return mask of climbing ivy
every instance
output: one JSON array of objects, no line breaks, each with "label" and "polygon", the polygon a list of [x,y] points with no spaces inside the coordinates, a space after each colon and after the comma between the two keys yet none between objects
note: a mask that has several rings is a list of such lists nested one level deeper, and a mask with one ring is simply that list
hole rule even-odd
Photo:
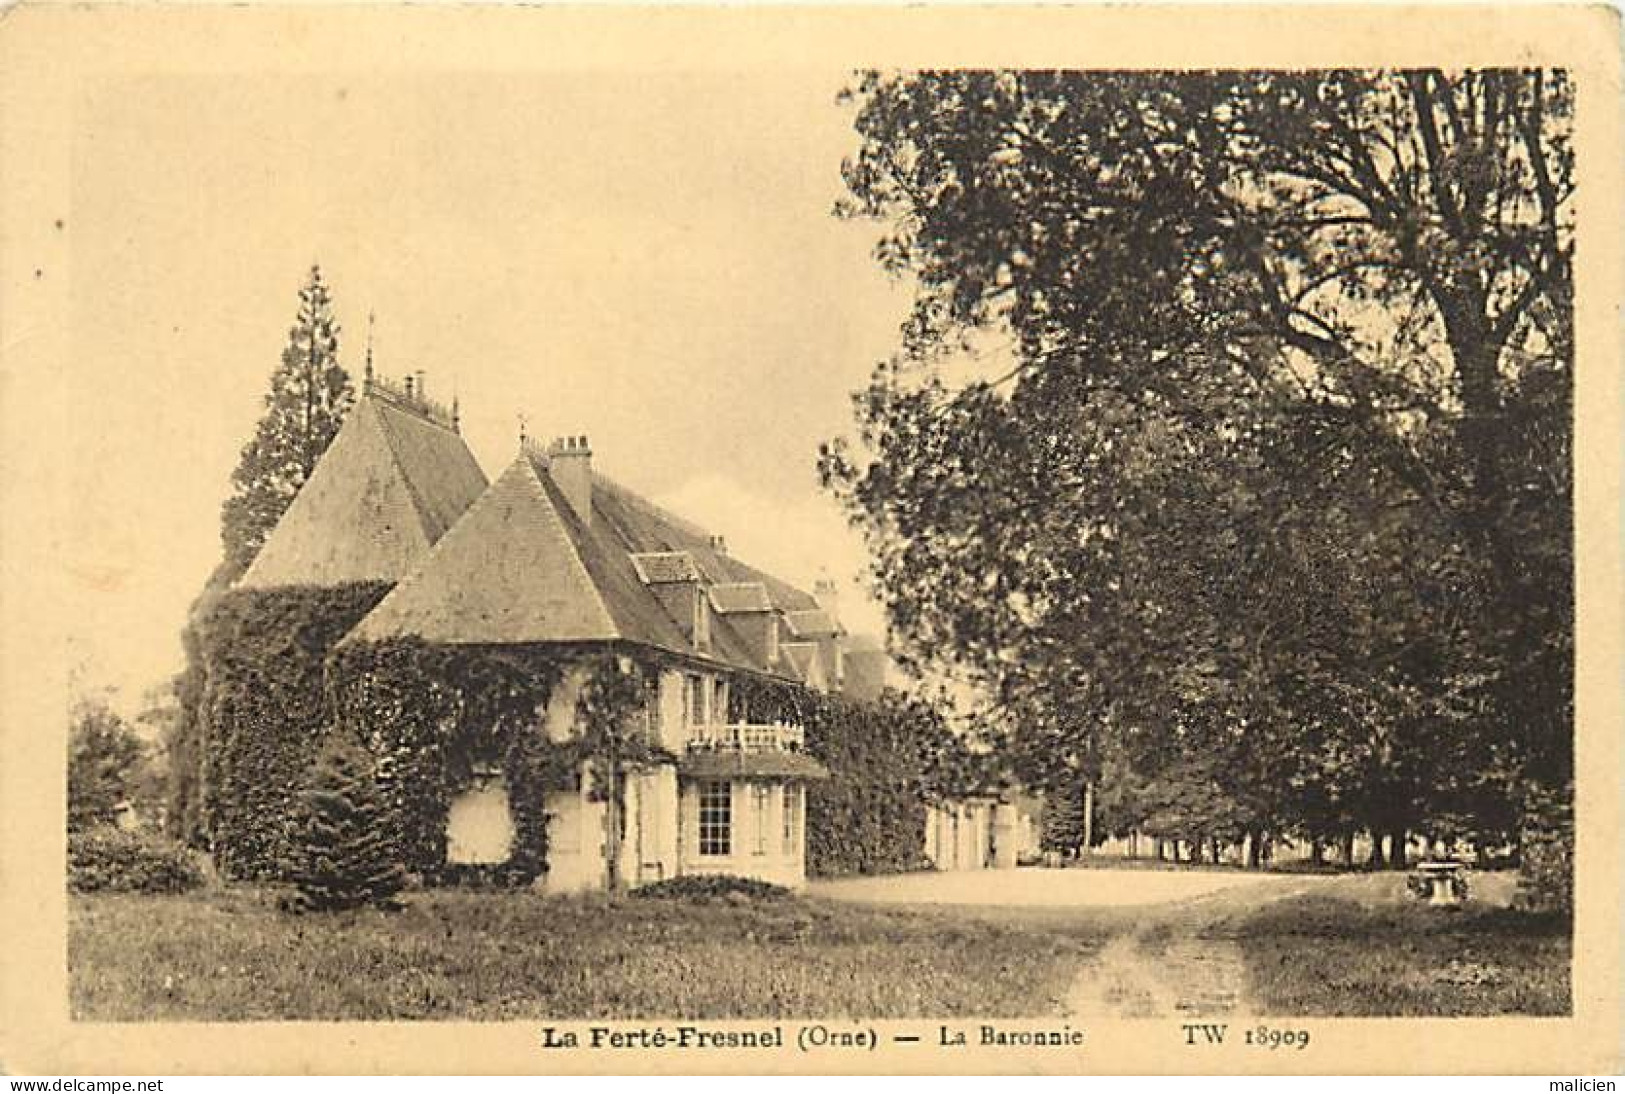
[{"label": "climbing ivy", "polygon": [[[231,878],[285,878],[291,868],[288,826],[293,788],[303,784],[329,726],[367,747],[405,867],[426,884],[470,880],[526,884],[547,869],[546,794],[579,788],[583,772],[591,771],[590,792],[601,802],[613,786],[618,814],[624,814],[624,774],[674,759],[658,746],[639,712],[653,709],[659,666],[645,655],[593,645],[446,646],[407,637],[338,646],[339,640],[387,593],[387,584],[365,583],[338,587],[237,591],[224,596],[203,629],[206,727],[201,767],[207,831],[222,871]],[[832,775],[809,786],[806,823],[808,872],[818,875],[896,871],[923,865],[926,804],[980,788],[971,755],[934,706],[890,693],[871,703],[816,693],[790,683],[740,676],[732,686],[731,720],[801,724],[809,751]],[[484,764],[501,765],[514,829],[510,857],[494,867],[456,867],[446,862],[446,822],[451,802]],[[553,692],[572,666],[584,673],[569,740],[553,742],[542,729]]]},{"label": "climbing ivy", "polygon": [[753,722],[783,721],[804,726],[808,753],[827,767],[831,777],[808,784],[806,821],[808,872],[818,876],[883,873],[917,869],[926,865],[924,837],[927,805],[985,788],[986,774],[934,705],[889,691],[873,702],[814,692],[796,685],[753,678],[734,682],[730,717]]},{"label": "climbing ivy", "polygon": [[387,584],[358,583],[339,586],[235,590],[224,594],[203,622],[202,746],[198,751],[204,825],[219,868],[229,877],[251,879],[283,876],[290,866],[288,821],[295,811],[293,799],[314,759],[329,719],[323,668],[331,648],[387,593]]},{"label": "climbing ivy", "polygon": [[[428,884],[467,879],[510,884],[526,884],[547,869],[545,794],[575,786],[581,758],[578,742],[552,743],[542,730],[548,702],[572,656],[567,648],[544,646],[446,646],[408,637],[344,646],[327,667],[331,702],[342,727],[366,743],[378,766],[379,781],[390,804],[406,866]],[[501,765],[515,834],[509,860],[493,868],[459,867],[446,862],[446,823],[451,801],[471,783],[478,765]]]}]

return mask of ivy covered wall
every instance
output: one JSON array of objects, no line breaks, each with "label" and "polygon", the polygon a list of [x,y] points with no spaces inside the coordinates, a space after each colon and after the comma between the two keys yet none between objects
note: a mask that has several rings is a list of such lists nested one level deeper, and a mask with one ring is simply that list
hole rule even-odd
[{"label": "ivy covered wall", "polygon": [[937,708],[890,691],[872,702],[819,693],[788,685],[751,682],[734,686],[734,716],[749,721],[785,720],[805,726],[807,752],[830,770],[830,778],[809,783],[806,808],[807,870],[813,876],[887,873],[926,868],[925,831],[927,806],[982,788],[987,776],[983,765],[948,727]]},{"label": "ivy covered wall", "polygon": [[[654,704],[659,665],[593,646],[436,646],[414,639],[336,645],[388,590],[385,584],[237,591],[224,596],[203,628],[206,671],[201,772],[207,834],[223,874],[236,880],[284,877],[289,863],[291,802],[328,732],[341,732],[369,749],[395,825],[396,847],[404,865],[428,884],[455,881],[472,874],[505,884],[525,884],[547,870],[546,793],[576,788],[585,765],[630,770],[674,758],[629,729],[628,714],[637,704]],[[814,693],[795,685],[735,677],[729,718],[755,722],[782,720],[805,726],[808,752],[830,769],[831,777],[808,785],[806,827],[808,872],[820,876],[905,870],[923,867],[926,806],[971,788],[973,759],[932,707],[891,694],[871,703]],[[501,765],[512,812],[514,847],[508,862],[495,867],[451,867],[446,864],[446,820],[451,803],[481,764]],[[539,731],[553,696],[568,673],[582,673],[571,738],[558,741]]]},{"label": "ivy covered wall", "polygon": [[289,824],[294,801],[331,719],[324,666],[333,647],[388,591],[387,583],[357,583],[340,586],[234,590],[223,595],[204,622],[200,776],[203,826],[221,871],[231,878],[262,879],[282,876],[289,865]]}]

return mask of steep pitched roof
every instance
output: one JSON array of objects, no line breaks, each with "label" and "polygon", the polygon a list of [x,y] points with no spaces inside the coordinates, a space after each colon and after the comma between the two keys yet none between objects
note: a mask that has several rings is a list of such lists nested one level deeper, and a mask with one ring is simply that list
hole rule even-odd
[{"label": "steep pitched roof", "polygon": [[[817,606],[809,595],[715,550],[704,532],[601,477],[594,477],[591,521],[583,521],[552,479],[543,456],[526,450],[459,519],[412,572],[351,632],[346,642],[414,634],[429,641],[456,644],[493,644],[624,640],[753,671],[806,679],[817,667],[765,664],[759,651],[728,622],[727,610],[804,609]],[[707,588],[720,612],[710,620],[708,648],[697,651],[650,585],[692,580]]]},{"label": "steep pitched roof", "polygon": [[376,407],[393,451],[412,491],[425,531],[432,542],[437,541],[487,487],[488,481],[468,447],[456,433],[450,433],[443,427],[386,402],[378,401]]},{"label": "steep pitched roof", "polygon": [[412,568],[486,487],[486,478],[458,433],[366,394],[353,407],[339,431],[239,582],[240,587],[268,587],[303,584],[332,585],[360,581],[395,581]]},{"label": "steep pitched roof", "polygon": [[621,636],[595,578],[579,555],[567,521],[567,506],[551,492],[528,458],[515,461],[431,550],[421,566],[397,585],[352,631],[345,642],[415,634],[431,642],[481,644],[613,639]]},{"label": "steep pitched roof", "polygon": [[593,483],[595,528],[600,516],[604,518],[606,530],[633,553],[685,552],[691,556],[707,584],[760,583],[765,587],[774,607],[786,611],[818,608],[817,601],[811,595],[778,578],[750,566],[716,549],[709,535],[701,528],[669,512],[603,476],[595,475]]},{"label": "steep pitched roof", "polygon": [[[345,639],[358,642],[408,634],[448,644],[494,644],[622,640],[693,655],[685,634],[645,584],[630,553],[603,529],[596,506],[592,525],[582,522],[549,476],[529,455],[521,455],[438,543],[417,571],[405,578]],[[734,666],[759,669],[747,644],[721,619],[712,622],[710,657]]]}]

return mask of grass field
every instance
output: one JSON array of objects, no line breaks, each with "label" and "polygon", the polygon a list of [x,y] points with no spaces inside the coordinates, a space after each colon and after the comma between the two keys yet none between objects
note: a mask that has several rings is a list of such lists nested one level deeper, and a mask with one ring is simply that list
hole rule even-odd
[{"label": "grass field", "polygon": [[1238,889],[1212,901],[1175,902],[1148,908],[1011,909],[857,905],[804,897],[744,902],[541,897],[526,893],[443,891],[412,894],[404,912],[291,917],[278,913],[271,893],[235,887],[170,897],[105,894],[72,896],[69,941],[73,1013],[88,1020],[453,1019],[972,1017],[1102,1016],[1077,1007],[1092,996],[1077,988],[1108,972],[1117,993],[1157,1000],[1170,1018],[1197,997],[1232,1000],[1238,1012],[1286,1016],[1562,1014],[1570,1010],[1568,922],[1516,913],[1483,899],[1455,912],[1429,909],[1405,897],[1399,875],[1356,875],[1317,881],[1311,891],[1266,902]]},{"label": "grass field", "polygon": [[269,893],[229,890],[169,897],[124,895],[76,896],[71,902],[70,943],[73,1011],[78,1018],[101,1020],[403,1019],[428,1018],[484,1019],[667,1016],[691,1018],[808,1017],[1022,1016],[1056,1012],[1071,980],[1100,942],[1085,929],[1035,931],[920,912],[867,909],[807,899],[743,903],[544,898],[525,893],[438,892],[414,894],[406,911],[291,917],[279,914]]},{"label": "grass field", "polygon": [[1303,1016],[1399,1016],[1564,1015],[1571,1010],[1571,929],[1567,918],[1516,912],[1507,908],[1471,902],[1459,909],[1432,909],[1392,894],[1404,883],[1391,875],[1339,879],[1328,892],[1293,897],[1259,909],[1232,926],[1247,966],[1253,1000],[1261,1014]]}]

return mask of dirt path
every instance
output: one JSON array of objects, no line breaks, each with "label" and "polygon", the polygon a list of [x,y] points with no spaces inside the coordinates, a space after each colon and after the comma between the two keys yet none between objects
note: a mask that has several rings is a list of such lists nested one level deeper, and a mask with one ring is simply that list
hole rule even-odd
[{"label": "dirt path", "polygon": [[1066,997],[1069,1016],[1096,1018],[1203,1017],[1248,1011],[1246,967],[1238,944],[1215,926],[1230,916],[1308,890],[1314,882],[1307,878],[1302,885],[1247,886],[1145,911],[1129,928],[1114,936],[1081,972]]}]

